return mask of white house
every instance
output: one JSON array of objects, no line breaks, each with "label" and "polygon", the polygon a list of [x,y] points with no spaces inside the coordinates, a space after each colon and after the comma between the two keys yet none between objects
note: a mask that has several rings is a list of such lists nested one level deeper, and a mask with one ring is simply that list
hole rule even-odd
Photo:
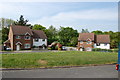
[{"label": "white house", "polygon": [[47,46],[47,38],[43,31],[39,30],[33,30],[34,35],[32,36],[34,36],[33,39],[33,46],[37,46],[38,47],[43,46]]},{"label": "white house", "polygon": [[94,48],[109,49],[110,49],[110,39],[109,35],[96,35],[96,43],[94,44]]}]

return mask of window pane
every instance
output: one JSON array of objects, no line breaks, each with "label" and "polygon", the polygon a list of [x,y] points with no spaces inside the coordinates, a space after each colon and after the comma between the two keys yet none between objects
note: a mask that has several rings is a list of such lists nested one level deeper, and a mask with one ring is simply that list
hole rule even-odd
[{"label": "window pane", "polygon": [[36,39],[33,40],[36,42],[38,42],[40,40],[36,38]]},{"label": "window pane", "polygon": [[41,40],[44,41],[45,41],[45,39]]},{"label": "window pane", "polygon": [[25,36],[25,39],[30,39],[30,36]]},{"label": "window pane", "polygon": [[25,44],[25,48],[30,48],[30,44]]},{"label": "window pane", "polygon": [[16,36],[16,39],[20,39],[20,36]]}]

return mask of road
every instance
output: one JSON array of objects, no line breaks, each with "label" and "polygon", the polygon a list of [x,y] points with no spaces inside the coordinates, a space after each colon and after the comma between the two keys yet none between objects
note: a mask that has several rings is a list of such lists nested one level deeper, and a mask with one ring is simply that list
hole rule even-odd
[{"label": "road", "polygon": [[67,68],[51,69],[42,69],[26,70],[15,70],[3,71],[2,73],[2,77],[5,78],[118,78],[118,73],[115,69],[115,65],[106,65],[102,66],[96,66],[80,67]]}]

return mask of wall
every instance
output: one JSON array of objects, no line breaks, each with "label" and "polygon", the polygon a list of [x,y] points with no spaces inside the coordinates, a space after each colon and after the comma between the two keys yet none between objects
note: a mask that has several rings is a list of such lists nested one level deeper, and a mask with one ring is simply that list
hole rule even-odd
[{"label": "wall", "polygon": [[44,43],[47,47],[47,39],[44,40],[46,41],[41,41],[44,39],[39,39],[38,42],[35,42],[33,38],[33,46],[42,46]]},{"label": "wall", "polygon": [[110,49],[110,44],[108,43],[105,47],[104,43],[100,43],[100,45],[98,47],[95,43],[94,46],[94,48],[98,48],[105,49]]},{"label": "wall", "polygon": [[32,44],[33,40],[32,35],[30,39],[31,40],[25,40],[25,36],[23,35],[18,35],[22,37],[20,39],[16,39],[16,38],[15,34],[13,37],[14,41],[14,45],[13,46],[14,50],[16,50],[16,44],[17,42],[21,42],[23,44],[21,45],[20,46],[21,50],[25,50],[26,49],[25,47],[24,45],[27,43],[31,44],[31,47],[29,48],[27,48],[27,49],[31,49],[32,47],[32,46],[33,42]]},{"label": "wall", "polygon": [[92,44],[86,44],[88,43],[84,41],[83,43],[78,42],[78,50],[80,50],[80,46],[83,46],[84,50],[86,51],[87,48],[93,48],[93,46],[94,42],[90,43]]},{"label": "wall", "polygon": [[15,49],[13,47],[13,40],[14,42],[13,37],[12,27],[10,27],[8,38],[9,40],[10,38],[10,42],[11,50]]}]

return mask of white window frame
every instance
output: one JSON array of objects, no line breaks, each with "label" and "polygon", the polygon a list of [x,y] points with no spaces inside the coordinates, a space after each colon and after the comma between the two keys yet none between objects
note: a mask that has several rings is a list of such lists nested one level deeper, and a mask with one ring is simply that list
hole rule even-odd
[{"label": "white window frame", "polygon": [[39,42],[39,40],[40,39],[36,38],[35,37],[34,42]]},{"label": "white window frame", "polygon": [[83,41],[80,41],[80,44],[83,44]]},{"label": "white window frame", "polygon": [[22,37],[18,35],[17,37],[16,35],[16,39],[20,39]]},{"label": "white window frame", "polygon": [[45,39],[42,39],[42,41],[45,41]]},{"label": "white window frame", "polygon": [[30,49],[30,44],[28,43],[27,42],[24,46],[24,48],[28,49],[29,47]]},{"label": "white window frame", "polygon": [[100,43],[96,43],[96,46],[100,46]]},{"label": "white window frame", "polygon": [[104,46],[107,46],[107,43],[104,43]]},{"label": "white window frame", "polygon": [[[30,40],[31,37],[30,36],[26,36],[25,37],[24,36],[25,40]],[[25,38],[28,37],[30,38],[28,39]]]},{"label": "white window frame", "polygon": [[87,44],[92,44],[92,42],[91,41],[87,41]]}]

